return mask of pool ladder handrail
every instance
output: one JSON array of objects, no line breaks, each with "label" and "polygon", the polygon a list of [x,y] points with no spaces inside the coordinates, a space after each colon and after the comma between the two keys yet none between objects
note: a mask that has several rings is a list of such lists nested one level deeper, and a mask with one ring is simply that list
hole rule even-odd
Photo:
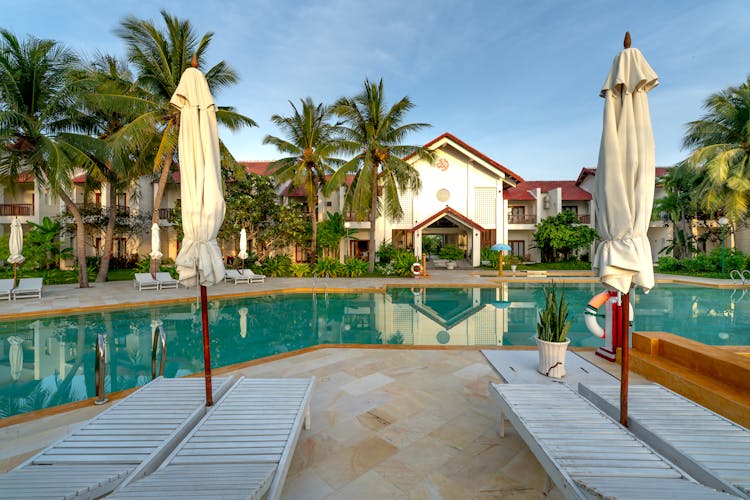
[{"label": "pool ladder handrail", "polygon": [[737,284],[739,280],[739,284],[744,285],[750,282],[750,270],[745,269],[741,271],[739,269],[735,269],[730,272],[729,276],[733,283]]},{"label": "pool ladder handrail", "polygon": [[105,373],[106,367],[105,344],[105,338],[104,334],[98,334],[97,339],[97,343],[95,349],[95,382],[96,398],[93,404],[98,405],[104,404],[109,401],[105,393]]},{"label": "pool ladder handrail", "polygon": [[[152,380],[158,376],[162,377],[164,374],[167,350],[166,341],[166,335],[161,324],[156,326],[153,337],[153,344],[151,360],[151,369]],[[157,351],[160,344],[161,346],[161,357],[159,363],[159,370],[157,375],[157,368],[156,370],[157,360]]]}]

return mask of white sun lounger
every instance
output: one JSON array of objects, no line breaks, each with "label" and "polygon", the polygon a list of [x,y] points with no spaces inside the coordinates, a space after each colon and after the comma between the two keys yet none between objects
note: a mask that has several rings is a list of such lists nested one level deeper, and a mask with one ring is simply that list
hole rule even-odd
[{"label": "white sun lounger", "polygon": [[43,279],[39,277],[35,277],[31,278],[20,278],[17,285],[11,292],[14,300],[20,298],[41,298],[42,295]]},{"label": "white sun lounger", "polygon": [[179,281],[175,279],[167,272],[156,272],[156,279],[159,283],[159,288],[162,289],[178,288]]},{"label": "white sun lounger", "polygon": [[[5,475],[0,475],[0,499],[34,498],[97,498],[108,493],[129,476],[138,477],[153,471],[205,414],[205,387],[203,378],[164,379],[159,378],[143,387],[91,420],[80,428]],[[218,399],[226,392],[233,380],[229,378],[213,378],[214,397]]]},{"label": "white sun lounger", "polygon": [[4,299],[7,298],[9,302],[11,299],[11,292],[14,287],[14,279],[0,279],[0,299]]},{"label": "white sun lounger", "polygon": [[504,435],[504,415],[508,418],[519,435],[529,447],[554,483],[567,499],[590,498],[647,499],[730,498],[732,497],[699,484],[650,448],[576,392],[565,384],[491,384],[491,391],[500,403],[499,432]]},{"label": "white sun lounger", "polygon": [[111,498],[198,498],[258,498],[263,497],[274,500],[279,498],[303,423],[309,429],[309,404],[315,378],[297,379],[250,379],[242,378],[214,407],[153,474],[137,482],[126,480]]},{"label": "white sun lounger", "polygon": [[158,290],[160,286],[159,281],[153,278],[150,273],[134,273],[134,285],[139,291],[146,290]]},{"label": "white sun lounger", "polygon": [[[701,483],[746,498],[750,498],[750,430],[735,423],[657,384],[644,385],[631,385],[628,389],[628,417],[629,429],[637,436],[684,470]],[[610,415],[619,415],[619,385],[599,385],[579,384],[579,392],[601,409]]]},{"label": "white sun lounger", "polygon": [[238,270],[232,269],[226,269],[225,272],[225,281],[230,282],[228,281],[233,281],[235,285],[238,284],[246,284],[250,282],[250,277],[242,274]]},{"label": "white sun lounger", "polygon": [[249,282],[252,283],[260,283],[264,282],[266,276],[264,275],[255,274],[251,269],[245,269],[241,271],[242,275],[249,277]]}]

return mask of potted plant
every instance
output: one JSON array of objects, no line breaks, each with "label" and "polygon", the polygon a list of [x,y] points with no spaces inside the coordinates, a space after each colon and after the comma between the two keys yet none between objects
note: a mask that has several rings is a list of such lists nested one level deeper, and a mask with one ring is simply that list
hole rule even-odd
[{"label": "potted plant", "polygon": [[565,299],[563,287],[558,301],[556,285],[552,283],[543,289],[546,300],[545,307],[538,313],[537,334],[536,340],[539,354],[538,371],[546,376],[561,378],[565,376],[565,355],[570,341],[566,336],[571,327],[572,321],[568,319],[568,307]]},{"label": "potted plant", "polygon": [[508,261],[512,272],[515,273],[518,263],[519,265],[522,261],[520,257],[516,255],[513,254],[508,257]]}]

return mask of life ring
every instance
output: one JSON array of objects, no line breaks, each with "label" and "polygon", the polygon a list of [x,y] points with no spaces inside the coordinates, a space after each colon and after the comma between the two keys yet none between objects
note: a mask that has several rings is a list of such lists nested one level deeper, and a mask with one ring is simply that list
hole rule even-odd
[{"label": "life ring", "polygon": [[[615,296],[612,292],[604,291],[594,296],[588,303],[584,312],[584,322],[589,331],[594,335],[600,338],[604,338],[606,335],[606,330],[597,322],[597,310],[603,305],[607,303],[609,299]],[[633,305],[629,303],[629,321],[633,322],[634,314]]]},{"label": "life ring", "polygon": [[415,277],[420,275],[422,270],[421,268],[421,264],[417,262],[416,262],[411,265],[411,271]]}]

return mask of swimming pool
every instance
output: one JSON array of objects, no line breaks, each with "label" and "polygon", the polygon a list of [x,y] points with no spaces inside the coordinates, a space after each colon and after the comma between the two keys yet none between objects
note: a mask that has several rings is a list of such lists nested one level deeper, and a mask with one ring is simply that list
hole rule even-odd
[{"label": "swimming pool", "polygon": [[[512,284],[499,288],[391,288],[386,293],[292,294],[213,300],[209,306],[212,366],[219,367],[321,344],[479,345],[534,345],[536,312],[543,300],[541,284]],[[165,375],[174,378],[203,370],[199,312],[196,303],[173,304],[53,317],[27,318],[0,323],[0,418],[94,396],[94,346],[97,333],[105,333],[107,362],[106,389],[110,393],[144,384],[150,379],[152,321],[161,320],[167,334],[168,354]],[[643,331],[668,331],[709,344],[750,345],[750,292],[672,285],[659,285],[649,294],[635,293],[633,300],[636,312],[635,329]],[[602,341],[586,331],[582,313],[588,300],[602,289],[598,284],[567,284],[565,288],[573,323],[570,334],[571,346],[600,346]]]}]

